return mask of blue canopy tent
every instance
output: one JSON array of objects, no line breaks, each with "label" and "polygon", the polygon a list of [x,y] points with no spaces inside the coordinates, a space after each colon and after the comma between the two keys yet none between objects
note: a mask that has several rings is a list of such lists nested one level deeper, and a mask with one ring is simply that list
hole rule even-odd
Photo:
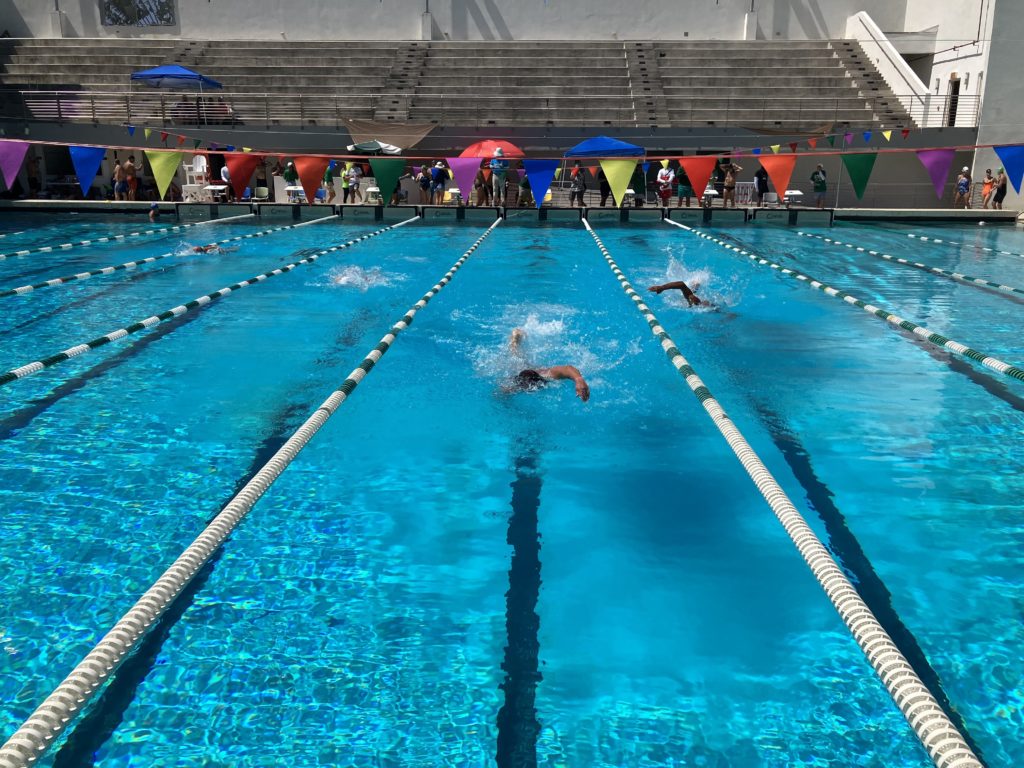
[{"label": "blue canopy tent", "polygon": [[219,82],[203,75],[178,65],[163,65],[158,67],[130,74],[129,101],[129,121],[131,117],[131,87],[133,83],[139,82],[153,88],[179,90],[198,90],[201,97],[204,90],[215,90],[222,89],[223,85]]},{"label": "blue canopy tent", "polygon": [[598,136],[586,140],[566,151],[565,157],[642,157],[645,153],[644,148],[605,136]]}]

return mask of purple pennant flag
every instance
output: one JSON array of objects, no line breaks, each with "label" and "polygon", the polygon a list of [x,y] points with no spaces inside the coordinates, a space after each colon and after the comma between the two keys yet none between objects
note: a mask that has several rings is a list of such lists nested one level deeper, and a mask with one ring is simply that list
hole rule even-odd
[{"label": "purple pennant flag", "polygon": [[69,146],[69,151],[82,192],[83,197],[87,197],[102,160],[107,150],[101,147]]},{"label": "purple pennant flag", "polygon": [[20,169],[29,146],[29,142],[17,141],[5,141],[0,144],[0,167],[7,189],[11,188]]},{"label": "purple pennant flag", "polygon": [[1015,191],[1020,194],[1022,178],[1024,178],[1024,145],[1009,145],[1007,146],[995,146],[994,150],[1004,165],[1005,172]]},{"label": "purple pennant flag", "polygon": [[554,178],[554,173],[561,163],[558,159],[539,160],[524,159],[522,163],[530,183],[530,188],[534,198],[536,207],[540,209]]},{"label": "purple pennant flag", "polygon": [[481,157],[450,157],[445,158],[463,200],[470,201],[476,175],[481,166]]},{"label": "purple pennant flag", "polygon": [[955,155],[955,150],[951,149],[929,149],[916,151],[917,157],[928,172],[933,184],[937,197],[941,199],[948,174]]},{"label": "purple pennant flag", "polygon": [[852,143],[853,134],[850,132],[848,132],[844,134],[844,144],[848,144]]}]

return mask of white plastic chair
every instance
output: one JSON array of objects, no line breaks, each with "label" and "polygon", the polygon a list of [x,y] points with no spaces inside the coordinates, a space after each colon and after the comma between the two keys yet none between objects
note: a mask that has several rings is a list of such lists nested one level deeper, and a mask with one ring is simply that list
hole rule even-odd
[{"label": "white plastic chair", "polygon": [[269,189],[266,187],[257,186],[251,198],[253,202],[269,201]]}]

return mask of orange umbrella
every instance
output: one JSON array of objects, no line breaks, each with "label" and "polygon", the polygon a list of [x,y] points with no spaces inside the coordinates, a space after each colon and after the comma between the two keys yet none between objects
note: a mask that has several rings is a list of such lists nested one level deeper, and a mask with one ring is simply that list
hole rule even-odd
[{"label": "orange umbrella", "polygon": [[499,147],[503,150],[504,158],[521,158],[525,157],[525,153],[519,148],[507,141],[488,139],[473,144],[460,153],[460,157],[474,157],[489,158],[493,157],[495,149]]}]

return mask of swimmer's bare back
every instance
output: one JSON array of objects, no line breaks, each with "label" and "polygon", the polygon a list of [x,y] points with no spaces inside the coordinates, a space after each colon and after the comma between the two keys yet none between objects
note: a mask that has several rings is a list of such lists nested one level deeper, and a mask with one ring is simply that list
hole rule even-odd
[{"label": "swimmer's bare back", "polygon": [[[701,300],[685,282],[681,281],[673,281],[666,284],[649,286],[648,290],[657,294],[659,294],[666,290],[678,289],[682,292],[689,306],[703,306],[712,307],[714,306],[705,301]],[[701,284],[695,283],[693,288],[699,288]]]}]

